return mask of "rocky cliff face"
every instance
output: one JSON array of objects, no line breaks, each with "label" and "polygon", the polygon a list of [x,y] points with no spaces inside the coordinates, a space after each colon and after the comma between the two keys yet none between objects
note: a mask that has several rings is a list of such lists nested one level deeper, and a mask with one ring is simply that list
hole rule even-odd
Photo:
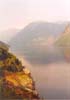
[{"label": "rocky cliff face", "polygon": [[39,96],[35,88],[35,81],[34,83],[32,76],[31,78],[31,74],[30,71],[23,66],[20,60],[15,57],[17,56],[12,55],[14,54],[9,53],[8,49],[4,49],[6,48],[6,45],[0,45],[0,100],[6,99],[7,100],[11,100],[9,99],[14,100],[12,99],[21,100],[19,99],[24,100],[35,100],[33,99],[38,100],[39,98]]}]

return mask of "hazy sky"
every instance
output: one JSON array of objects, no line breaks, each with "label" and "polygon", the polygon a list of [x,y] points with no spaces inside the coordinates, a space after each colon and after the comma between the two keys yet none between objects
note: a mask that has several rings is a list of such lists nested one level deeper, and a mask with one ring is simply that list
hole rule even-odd
[{"label": "hazy sky", "polygon": [[52,21],[54,22],[63,20],[62,21],[70,20],[70,0],[0,0],[0,30],[4,30],[10,28],[21,28],[28,24],[29,23],[33,21]]}]

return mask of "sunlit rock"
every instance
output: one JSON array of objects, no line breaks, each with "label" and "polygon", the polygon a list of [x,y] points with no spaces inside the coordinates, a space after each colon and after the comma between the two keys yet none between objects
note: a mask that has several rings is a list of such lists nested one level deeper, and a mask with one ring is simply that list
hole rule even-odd
[{"label": "sunlit rock", "polygon": [[6,99],[10,100],[9,99],[13,100],[14,99],[19,100],[17,99],[26,100],[24,99],[28,100],[32,100],[34,99],[38,100],[39,98],[39,96],[35,88],[35,84],[31,75],[30,71],[25,67],[24,68],[20,60],[15,56],[8,51],[9,47],[8,49],[8,46],[1,42],[0,45],[0,100],[2,99]]}]

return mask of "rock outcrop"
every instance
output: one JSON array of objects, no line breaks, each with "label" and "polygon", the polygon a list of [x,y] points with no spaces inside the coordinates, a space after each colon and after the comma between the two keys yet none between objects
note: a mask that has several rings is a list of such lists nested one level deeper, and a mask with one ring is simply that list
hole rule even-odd
[{"label": "rock outcrop", "polygon": [[23,66],[21,62],[18,58],[8,51],[8,46],[7,46],[1,42],[0,49],[0,100],[11,100],[9,99],[14,100],[12,99],[21,100],[38,100],[39,98],[39,96],[35,88],[35,81],[34,83],[32,76],[31,78],[31,74],[30,71]]}]

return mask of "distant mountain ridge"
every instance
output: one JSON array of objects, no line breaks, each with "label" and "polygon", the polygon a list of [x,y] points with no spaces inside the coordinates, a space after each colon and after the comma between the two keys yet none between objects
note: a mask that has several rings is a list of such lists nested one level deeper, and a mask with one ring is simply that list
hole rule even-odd
[{"label": "distant mountain ridge", "polygon": [[[58,60],[62,60],[60,59],[63,58],[63,57],[58,50],[56,52],[52,49],[56,40],[57,40],[57,38],[61,37],[62,33],[64,32],[67,25],[68,24],[70,23],[53,23],[39,22],[35,22],[37,23],[32,23],[27,26],[19,32],[18,33],[9,43],[11,45],[11,49],[16,52],[23,56],[25,56],[26,59],[33,63],[41,63],[45,62],[44,63],[48,62],[48,58],[51,62],[51,60],[55,61],[56,59]],[[56,55],[57,53],[58,55],[58,56]],[[58,57],[62,57],[60,58]]]}]

